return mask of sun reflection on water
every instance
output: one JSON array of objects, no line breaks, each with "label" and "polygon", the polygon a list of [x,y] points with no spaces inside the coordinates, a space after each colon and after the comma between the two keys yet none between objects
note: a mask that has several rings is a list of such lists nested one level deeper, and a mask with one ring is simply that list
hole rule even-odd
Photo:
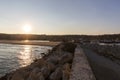
[{"label": "sun reflection on water", "polygon": [[29,40],[24,40],[24,42],[29,42]]},{"label": "sun reflection on water", "polygon": [[30,64],[33,60],[31,59],[33,59],[32,56],[31,46],[30,45],[26,45],[22,51],[20,51],[20,53],[19,60],[20,58],[19,62],[21,67],[23,67]]}]

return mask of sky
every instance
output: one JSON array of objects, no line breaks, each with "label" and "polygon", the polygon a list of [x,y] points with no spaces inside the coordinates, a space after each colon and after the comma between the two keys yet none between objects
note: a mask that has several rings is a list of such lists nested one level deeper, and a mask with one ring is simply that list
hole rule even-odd
[{"label": "sky", "polygon": [[17,34],[23,34],[24,33],[23,26],[27,24],[31,26],[32,30],[32,31],[28,33],[32,34],[45,34],[52,35],[75,34],[86,34],[90,35],[99,34],[115,34],[120,33],[120,0],[0,0],[0,33]]}]

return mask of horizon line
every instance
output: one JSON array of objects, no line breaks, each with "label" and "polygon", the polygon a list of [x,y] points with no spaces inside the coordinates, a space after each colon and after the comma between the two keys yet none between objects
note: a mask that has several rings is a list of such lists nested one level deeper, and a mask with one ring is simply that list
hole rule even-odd
[{"label": "horizon line", "polygon": [[95,36],[100,35],[98,36],[105,35],[120,35],[120,33],[112,33],[100,34],[38,34],[32,33],[28,34],[20,33],[0,33],[1,34],[16,35],[49,35],[47,36],[52,35],[58,36],[71,35],[79,35],[83,36],[81,35],[91,36]]}]

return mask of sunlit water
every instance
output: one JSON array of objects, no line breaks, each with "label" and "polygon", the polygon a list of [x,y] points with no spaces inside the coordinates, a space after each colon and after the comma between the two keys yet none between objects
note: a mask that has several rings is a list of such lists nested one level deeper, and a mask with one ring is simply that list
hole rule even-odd
[{"label": "sunlit water", "polygon": [[116,45],[120,46],[120,43],[108,43],[110,44],[104,43],[99,43],[99,45],[107,45],[111,46]]},{"label": "sunlit water", "polygon": [[34,60],[42,57],[41,53],[48,53],[48,50],[52,49],[52,47],[44,46],[27,45],[21,45],[5,44],[0,44],[0,76],[2,76],[6,74],[4,73],[8,73],[12,71],[21,67],[27,66],[27,65],[31,64]]}]

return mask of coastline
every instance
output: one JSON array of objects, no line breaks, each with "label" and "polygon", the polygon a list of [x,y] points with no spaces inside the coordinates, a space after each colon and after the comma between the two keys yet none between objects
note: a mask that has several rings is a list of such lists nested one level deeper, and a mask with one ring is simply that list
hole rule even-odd
[{"label": "coastline", "polygon": [[30,80],[28,79],[33,80],[58,80],[62,79],[65,80],[69,80],[71,69],[72,62],[74,57],[74,51],[76,47],[76,45],[72,43],[62,43],[54,47],[53,48],[47,55],[43,56],[43,58],[36,60],[32,63],[29,65],[25,67],[23,67],[7,74],[4,76],[0,78],[0,80]]},{"label": "coastline", "polygon": [[45,46],[49,46],[53,47],[61,43],[62,42],[52,42],[54,41],[48,42],[46,41],[45,43],[44,41],[38,42],[35,41],[33,42],[26,40],[22,41],[24,40],[19,41],[15,40],[0,40],[0,43],[7,44],[13,44],[26,45],[34,45]]}]

